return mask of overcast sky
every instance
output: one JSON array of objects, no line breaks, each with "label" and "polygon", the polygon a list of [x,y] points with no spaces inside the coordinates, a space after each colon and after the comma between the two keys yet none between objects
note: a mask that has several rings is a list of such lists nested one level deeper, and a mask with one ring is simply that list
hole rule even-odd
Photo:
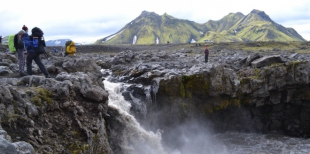
[{"label": "overcast sky", "polygon": [[310,40],[310,0],[283,0],[279,1],[267,0],[196,0],[192,1],[188,0],[48,0],[29,0],[23,1],[5,0],[0,2],[0,35],[5,36],[16,33],[20,30],[24,24],[29,28],[30,32],[32,28],[36,26],[41,28],[44,32],[45,40],[66,39],[71,39],[76,42],[85,43],[92,43],[99,39],[107,36],[116,32],[140,15],[143,11],[154,12],[161,16],[165,13],[179,19],[185,19],[199,23],[204,23],[210,20],[218,20],[230,13],[240,12],[247,16],[254,8],[265,12],[274,21],[284,26],[294,28],[305,40]]}]

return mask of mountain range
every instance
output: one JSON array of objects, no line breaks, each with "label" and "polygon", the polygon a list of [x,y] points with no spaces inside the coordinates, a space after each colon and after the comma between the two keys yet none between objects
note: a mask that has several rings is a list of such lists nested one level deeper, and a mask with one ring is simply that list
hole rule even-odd
[{"label": "mountain range", "polygon": [[115,33],[96,41],[95,44],[155,44],[176,43],[183,43],[204,42],[208,41],[215,42],[235,42],[258,41],[278,41],[282,42],[287,41],[306,41],[303,37],[296,32],[293,28],[287,28],[275,22],[263,11],[253,9],[247,16],[239,12],[235,13],[230,13],[218,21],[210,20],[208,22],[201,24],[191,21],[182,19],[178,19],[166,13],[162,15],[159,15],[153,12],[143,11],[139,16]]},{"label": "mountain range", "polygon": [[70,39],[59,39],[55,40],[49,40],[45,42],[46,44],[46,46],[61,46],[65,45],[66,41],[70,41]]}]

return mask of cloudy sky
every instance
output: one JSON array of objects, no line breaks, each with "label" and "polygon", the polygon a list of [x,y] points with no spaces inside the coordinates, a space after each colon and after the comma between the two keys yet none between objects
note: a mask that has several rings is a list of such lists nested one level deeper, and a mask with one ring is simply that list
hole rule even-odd
[{"label": "cloudy sky", "polygon": [[264,11],[271,19],[285,27],[289,27],[293,28],[303,37],[307,40],[310,40],[310,0],[283,0],[279,1],[263,0],[258,1],[250,0],[197,0],[193,1],[185,0],[52,0],[48,1],[44,0],[37,0],[15,1],[5,0],[5,3],[1,2],[0,9],[0,35],[5,36],[16,33],[21,29],[24,24],[30,29],[36,26],[41,28],[45,34],[45,40],[66,39],[71,39],[76,42],[85,43],[92,43],[99,39],[107,36],[116,32],[140,15],[143,11],[154,12],[160,15],[166,13],[176,18],[190,20],[199,23],[204,23],[210,20],[218,20],[230,13],[242,12],[245,16],[254,9]]}]

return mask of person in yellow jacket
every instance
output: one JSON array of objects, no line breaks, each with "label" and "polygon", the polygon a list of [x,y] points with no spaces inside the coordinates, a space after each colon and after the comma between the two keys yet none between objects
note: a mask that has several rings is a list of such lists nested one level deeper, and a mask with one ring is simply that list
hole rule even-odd
[{"label": "person in yellow jacket", "polygon": [[70,55],[73,56],[75,55],[76,51],[75,43],[73,41],[69,40],[70,41],[66,41],[65,46],[64,45],[62,50],[64,51],[64,56]]}]

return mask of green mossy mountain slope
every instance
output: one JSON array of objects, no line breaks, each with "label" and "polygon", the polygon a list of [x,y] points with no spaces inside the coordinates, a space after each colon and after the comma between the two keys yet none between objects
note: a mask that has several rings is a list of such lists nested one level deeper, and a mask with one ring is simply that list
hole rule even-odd
[{"label": "green mossy mountain slope", "polygon": [[204,42],[204,40],[210,40],[214,42],[233,42],[256,41],[304,41],[306,40],[292,28],[287,28],[275,22],[263,11],[253,9],[247,16],[239,12],[229,14],[217,21],[210,20],[206,23],[200,24],[192,21],[175,18],[167,14],[159,15],[153,12],[144,11],[135,19],[126,25],[116,33],[102,39],[97,40],[95,44],[156,44],[175,43]]}]

